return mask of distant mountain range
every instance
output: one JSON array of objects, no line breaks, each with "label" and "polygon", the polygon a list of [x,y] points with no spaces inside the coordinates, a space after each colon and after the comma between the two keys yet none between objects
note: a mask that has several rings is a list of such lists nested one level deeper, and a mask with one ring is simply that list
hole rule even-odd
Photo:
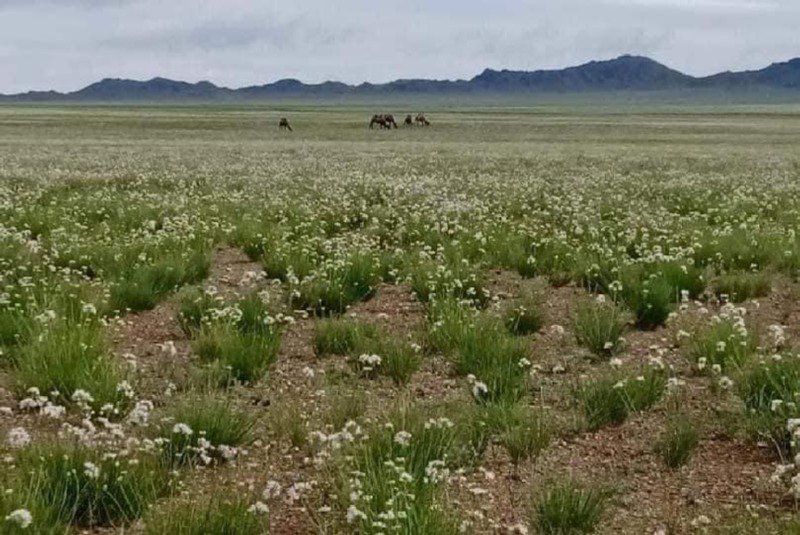
[{"label": "distant mountain range", "polygon": [[13,95],[0,95],[0,101],[48,102],[53,101],[100,102],[159,101],[247,101],[283,98],[326,98],[356,96],[449,95],[508,94],[512,95],[634,91],[690,91],[717,90],[730,92],[772,90],[800,92],[800,58],[781,63],[775,63],[761,70],[723,73],[704,77],[693,77],[672,69],[647,57],[625,55],[612,60],[594,61],[578,66],[557,70],[517,71],[488,69],[469,80],[455,80],[400,79],[389,83],[350,85],[338,82],[306,84],[294,79],[285,79],[269,84],[232,89],[218,86],[208,81],[192,83],[159,78],[143,81],[120,79],[105,79],[74,92],[36,91]]}]

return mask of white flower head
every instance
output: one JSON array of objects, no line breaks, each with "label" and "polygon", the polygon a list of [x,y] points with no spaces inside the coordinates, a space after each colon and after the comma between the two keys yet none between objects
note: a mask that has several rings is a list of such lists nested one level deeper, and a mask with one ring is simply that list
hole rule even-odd
[{"label": "white flower head", "polygon": [[269,513],[269,506],[261,501],[257,501],[252,505],[248,508],[248,512],[255,515],[265,515]]},{"label": "white flower head", "polygon": [[6,443],[13,449],[21,449],[30,444],[31,438],[28,432],[23,427],[17,427],[11,429],[8,433]]},{"label": "white flower head", "polygon": [[6,522],[14,523],[18,525],[20,529],[26,529],[32,524],[33,520],[32,514],[26,509],[18,509],[13,511],[4,518]]},{"label": "white flower head", "polygon": [[402,446],[409,446],[412,436],[410,432],[402,430],[395,434],[394,438],[394,442]]},{"label": "white flower head", "polygon": [[488,387],[484,382],[476,381],[472,387],[472,391],[473,397],[480,400],[484,398],[488,393]]},{"label": "white flower head", "polygon": [[95,464],[91,462],[84,462],[84,474],[91,479],[98,479],[100,474],[100,468]]},{"label": "white flower head", "polygon": [[172,433],[186,436],[190,436],[194,433],[191,427],[184,423],[176,423],[172,429]]}]

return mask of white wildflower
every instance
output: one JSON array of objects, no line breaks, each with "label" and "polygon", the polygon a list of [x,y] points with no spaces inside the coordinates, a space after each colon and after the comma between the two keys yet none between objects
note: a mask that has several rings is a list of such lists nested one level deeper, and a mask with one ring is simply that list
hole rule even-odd
[{"label": "white wildflower", "polygon": [[3,519],[8,522],[17,524],[20,529],[26,529],[32,524],[33,520],[32,514],[26,509],[18,509],[13,511]]},{"label": "white wildflower", "polygon": [[395,434],[394,438],[394,442],[402,446],[409,446],[412,436],[410,432],[402,430]]},{"label": "white wildflower", "polygon": [[23,427],[17,427],[12,429],[8,432],[6,442],[13,449],[21,449],[30,444],[31,438],[28,432]]},{"label": "white wildflower", "polygon": [[193,430],[187,424],[183,423],[176,423],[172,429],[172,433],[186,436],[190,436],[193,434]]}]

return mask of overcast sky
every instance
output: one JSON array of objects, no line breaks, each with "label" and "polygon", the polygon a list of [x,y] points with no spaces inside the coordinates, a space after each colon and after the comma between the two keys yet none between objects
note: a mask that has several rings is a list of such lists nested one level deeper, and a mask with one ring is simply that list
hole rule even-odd
[{"label": "overcast sky", "polygon": [[486,67],[520,69],[558,68],[629,53],[646,55],[689,74],[701,75],[727,70],[759,68],[800,55],[800,0],[260,0],[0,0],[0,92],[7,93],[38,89],[75,90],[106,76],[142,79],[160,76],[190,81],[206,79],[232,88],[290,77],[313,83],[329,79],[351,82],[380,82],[409,77],[470,78]]}]

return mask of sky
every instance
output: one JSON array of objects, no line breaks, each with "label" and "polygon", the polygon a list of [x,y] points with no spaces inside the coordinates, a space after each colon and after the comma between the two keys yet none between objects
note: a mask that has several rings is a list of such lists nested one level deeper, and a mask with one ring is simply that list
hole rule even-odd
[{"label": "sky", "polygon": [[627,53],[647,56],[688,74],[705,75],[727,70],[755,69],[800,56],[800,0],[238,0],[0,0],[0,94],[49,89],[72,91],[106,77],[147,79],[158,76],[193,82],[205,79],[229,88],[261,84],[284,78],[297,78],[307,83],[335,80],[351,83],[382,82],[403,78],[469,79],[486,68],[528,70],[566,67],[597,59],[608,59]]}]

